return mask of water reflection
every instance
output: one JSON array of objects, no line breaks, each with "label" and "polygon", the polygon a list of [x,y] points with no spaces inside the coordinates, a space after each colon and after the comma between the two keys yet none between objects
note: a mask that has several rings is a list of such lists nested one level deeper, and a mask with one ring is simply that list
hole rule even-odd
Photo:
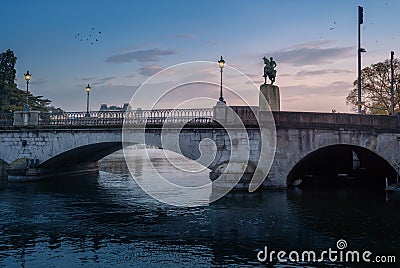
[{"label": "water reflection", "polygon": [[395,211],[399,208],[400,203],[400,199],[393,195],[388,196],[383,192],[377,192],[354,191],[350,192],[345,191],[326,191],[288,192],[288,197],[293,207],[291,210],[295,213],[298,222],[302,222],[306,227],[319,233],[323,233],[334,239],[351,239],[351,243],[354,248],[366,248],[375,249],[387,254],[394,253],[400,249],[400,242],[395,238],[400,236],[400,231],[397,226],[400,224],[400,217],[396,215]]},{"label": "water reflection", "polygon": [[[27,183],[8,183],[0,193],[0,266],[21,266],[32,267],[55,266],[92,266],[177,267],[211,267],[215,266],[244,267],[260,266],[255,256],[266,244],[272,249],[325,249],[335,246],[336,241],[341,238],[346,239],[352,249],[367,249],[380,254],[395,254],[400,250],[398,225],[400,217],[395,212],[400,204],[398,199],[392,198],[387,202],[384,193],[371,193],[304,191],[293,189],[289,191],[248,193],[234,192],[209,206],[196,208],[179,208],[165,205],[147,196],[125,172],[120,170],[118,175],[102,171],[98,175],[80,176]],[[148,163],[137,162],[137,171],[140,177],[148,172]],[[164,162],[160,166],[168,167]],[[312,263],[310,267],[318,266]]]}]

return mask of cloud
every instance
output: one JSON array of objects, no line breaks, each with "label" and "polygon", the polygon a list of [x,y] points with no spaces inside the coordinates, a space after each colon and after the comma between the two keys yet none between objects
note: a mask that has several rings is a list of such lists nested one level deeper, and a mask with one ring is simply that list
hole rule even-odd
[{"label": "cloud", "polygon": [[109,82],[117,78],[117,76],[111,75],[113,76],[108,76],[99,78],[93,77],[88,77],[76,78],[75,80],[84,82],[85,84],[87,83],[94,86],[98,86],[107,84],[107,82]]},{"label": "cloud", "polygon": [[116,78],[118,77],[115,76],[109,76],[105,77],[97,79],[93,82],[91,83],[95,86],[98,86],[107,84],[107,82],[109,82],[115,79]]},{"label": "cloud", "polygon": [[300,79],[312,76],[321,76],[331,74],[350,74],[355,72],[349,70],[343,69],[321,69],[319,70],[301,70],[295,73],[289,73],[279,74],[279,77],[288,77],[292,78],[293,77],[297,79]]},{"label": "cloud", "polygon": [[77,78],[74,80],[85,81],[91,81],[95,79],[94,77],[83,77],[81,78]]},{"label": "cloud", "polygon": [[299,97],[305,99],[311,97],[315,97],[319,99],[323,99],[322,96],[343,96],[343,100],[345,100],[349,90],[352,88],[353,84],[346,81],[336,81],[327,85],[315,86],[311,86],[302,84],[293,86],[281,87],[281,92],[285,92],[286,97]]},{"label": "cloud", "polygon": [[287,73],[282,73],[284,74],[279,74],[279,77],[295,77],[296,75],[297,74]]},{"label": "cloud", "polygon": [[350,83],[346,81],[336,81],[332,83],[331,83],[330,87],[339,88],[345,88],[347,90],[353,88],[353,83]]},{"label": "cloud", "polygon": [[264,83],[264,80],[258,79],[257,80],[253,80],[249,81],[251,80],[245,82],[246,85],[255,85],[253,84],[257,85],[255,86],[260,85]]},{"label": "cloud", "polygon": [[298,71],[296,74],[296,76],[302,77],[307,76],[319,76],[328,74],[332,74],[349,73],[353,73],[353,72],[348,70],[342,69],[324,69],[322,70],[312,70],[308,71],[306,70]]},{"label": "cloud", "polygon": [[138,73],[145,76],[151,76],[160,71],[164,68],[159,65],[153,64],[155,65],[150,65],[142,67],[138,69]]},{"label": "cloud", "polygon": [[209,40],[204,43],[206,46],[214,46],[220,43],[219,42],[218,40]]},{"label": "cloud", "polygon": [[112,63],[125,63],[132,62],[134,59],[138,62],[156,62],[160,60],[160,57],[165,56],[178,54],[176,50],[169,49],[165,50],[154,48],[156,49],[150,49],[133,51],[116,54],[112,55],[105,59],[105,62]]},{"label": "cloud", "polygon": [[354,50],[353,47],[326,47],[334,42],[330,40],[325,40],[327,41],[312,42],[301,44],[294,46],[278,51],[267,53],[264,55],[270,54],[274,56],[275,60],[279,63],[286,63],[291,64],[294,66],[315,65],[326,64],[334,62],[335,60],[343,58],[347,56]]},{"label": "cloud", "polygon": [[181,39],[183,39],[192,40],[197,38],[198,37],[192,34],[177,34],[173,36],[176,38]]},{"label": "cloud", "polygon": [[250,77],[250,80],[245,82],[245,84],[250,85],[256,84],[256,85],[260,84],[264,82],[263,79],[262,75],[260,75],[249,73],[245,73],[245,74],[249,79]]},{"label": "cloud", "polygon": [[262,77],[261,75],[252,74],[250,73],[246,73],[246,77],[247,76],[252,79],[256,79]]},{"label": "cloud", "polygon": [[31,85],[41,85],[47,83],[47,80],[43,78],[37,78],[39,79],[35,79],[29,82]]},{"label": "cloud", "polygon": [[352,83],[345,81],[336,81],[329,84],[317,86],[311,86],[302,84],[298,85],[283,87],[280,88],[282,110],[301,111],[318,111],[331,112],[332,108],[342,112],[348,112],[349,109],[346,105],[345,100],[352,87]]},{"label": "cloud", "polygon": [[326,45],[332,45],[336,43],[336,41],[334,40],[320,40],[316,41],[312,41],[304,43],[296,44],[292,46],[287,47],[286,49],[291,49],[289,50],[296,49],[297,49],[305,47],[311,47],[309,48],[320,47]]}]

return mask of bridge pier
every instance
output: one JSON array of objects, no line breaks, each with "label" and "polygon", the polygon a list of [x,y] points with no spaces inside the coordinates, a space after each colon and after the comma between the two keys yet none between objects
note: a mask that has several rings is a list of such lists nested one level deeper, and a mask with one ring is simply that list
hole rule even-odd
[{"label": "bridge pier", "polygon": [[250,182],[253,180],[262,180],[263,173],[256,171],[254,165],[248,163],[242,162],[237,162],[235,163],[224,163],[218,166],[210,172],[210,180],[214,182],[213,184],[213,188],[230,189],[233,185],[235,190],[243,190],[249,189]]}]

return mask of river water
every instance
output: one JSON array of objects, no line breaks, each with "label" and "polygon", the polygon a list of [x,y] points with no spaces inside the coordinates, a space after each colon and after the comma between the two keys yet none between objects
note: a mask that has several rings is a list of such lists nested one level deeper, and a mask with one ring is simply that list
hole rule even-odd
[{"label": "river water", "polygon": [[[320,251],[336,247],[336,242],[340,239],[346,240],[348,249],[363,251],[368,250],[377,255],[393,255],[400,259],[400,212],[400,199],[395,195],[388,196],[385,192],[357,192],[344,189],[332,191],[290,189],[286,191],[262,191],[255,193],[233,192],[211,205],[193,208],[174,207],[156,201],[143,192],[128,173],[119,155],[108,157],[102,164],[102,170],[99,175],[80,176],[25,183],[0,182],[0,267],[204,267],[292,267],[297,266],[306,267],[349,267],[366,265],[351,263],[334,263],[327,260],[322,263],[279,263],[276,259],[267,263],[259,263],[256,254],[266,246],[271,250],[311,250]],[[144,150],[137,150],[137,168],[135,176],[150,176],[151,166],[144,156]],[[159,151],[152,149],[152,157],[156,159],[159,169],[167,173],[172,169],[165,160],[158,156]],[[203,178],[207,179],[208,171],[204,171]],[[194,163],[187,162],[188,167]]]}]

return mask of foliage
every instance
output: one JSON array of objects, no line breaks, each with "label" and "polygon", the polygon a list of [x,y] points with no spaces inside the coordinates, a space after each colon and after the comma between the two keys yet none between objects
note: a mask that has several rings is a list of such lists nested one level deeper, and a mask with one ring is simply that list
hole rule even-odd
[{"label": "foliage", "polygon": [[[391,110],[391,69],[390,60],[386,60],[383,62],[379,62],[363,69],[361,75],[361,83],[362,93],[361,95],[363,104],[363,113],[374,114],[390,114]],[[394,98],[395,110],[397,113],[400,109],[400,61],[397,59],[394,60]],[[346,104],[351,105],[353,110],[357,110],[357,103],[358,97],[357,91],[358,79],[353,82],[354,88],[349,94],[346,99]]]},{"label": "foliage", "polygon": [[[16,111],[23,110],[26,100],[26,91],[18,89],[15,82],[16,76],[16,71],[15,66],[17,59],[14,54],[12,50],[8,49],[7,51],[0,54],[0,112],[12,112]],[[42,97],[44,96],[35,96],[30,93],[28,95],[28,101],[31,110],[42,111],[48,111],[48,106],[51,101]]]}]

